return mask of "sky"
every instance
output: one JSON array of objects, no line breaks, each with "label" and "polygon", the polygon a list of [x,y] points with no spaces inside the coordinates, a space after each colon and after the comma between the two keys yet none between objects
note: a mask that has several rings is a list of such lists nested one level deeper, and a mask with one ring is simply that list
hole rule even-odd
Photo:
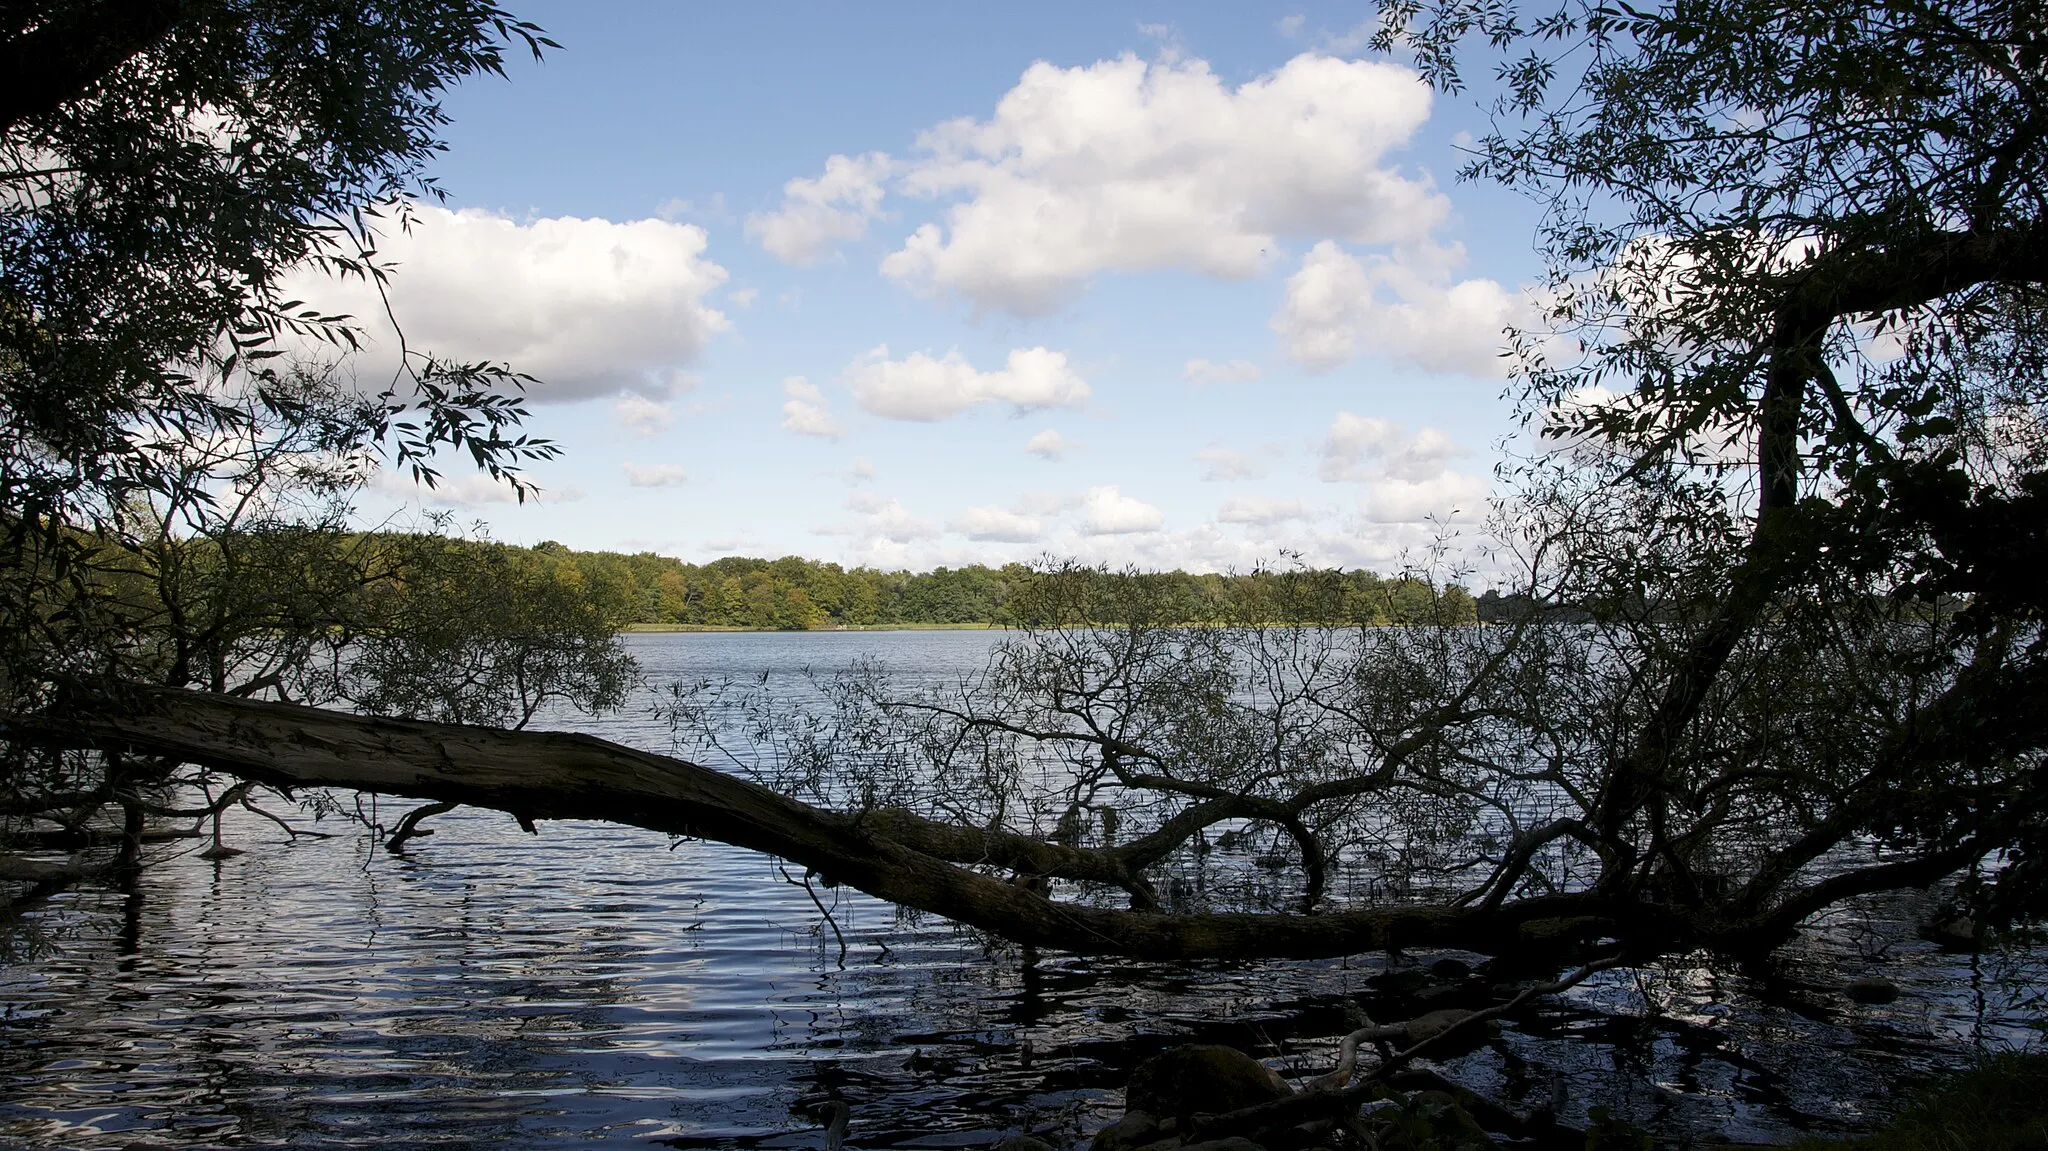
[{"label": "sky", "polygon": [[[1368,53],[1370,6],[806,5],[512,3],[563,47],[450,92],[448,149],[432,171],[450,195],[381,245],[407,346],[458,359],[503,361],[532,376],[530,432],[559,441],[565,454],[530,470],[543,492],[529,504],[457,466],[433,493],[389,475],[362,502],[372,519],[419,507],[445,509],[507,541],[669,554],[698,564],[727,555],[786,556],[908,570],[1055,557],[1121,566],[1227,571],[1294,561],[1388,571],[1418,562],[1441,534],[1477,539],[1502,442],[1514,432],[1499,330],[1528,313],[1535,208],[1498,188],[1456,181],[1461,146],[1485,126],[1470,97],[1432,93],[1401,60]],[[295,295],[360,316],[380,311],[357,288],[300,278]],[[395,337],[372,329],[369,350],[340,369],[372,383],[388,377]]]}]

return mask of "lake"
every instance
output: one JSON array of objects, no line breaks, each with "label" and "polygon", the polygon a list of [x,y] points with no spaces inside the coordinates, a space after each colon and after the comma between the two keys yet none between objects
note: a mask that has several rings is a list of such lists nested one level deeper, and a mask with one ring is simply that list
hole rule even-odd
[{"label": "lake", "polygon": [[[0,1145],[24,1147],[574,1147],[594,1144],[803,1149],[822,1145],[812,1108],[831,1097],[849,1104],[854,1148],[980,1146],[1016,1130],[1070,1143],[1115,1116],[1124,1075],[1136,1060],[1189,1037],[1244,1046],[1290,1074],[1325,1071],[1349,1001],[1386,1020],[1411,1010],[1484,1003],[1485,986],[1423,979],[1432,953],[1308,963],[1161,965],[1046,956],[1028,970],[1017,951],[842,891],[822,891],[851,946],[844,964],[809,895],[757,854],[608,825],[545,823],[530,837],[505,815],[462,809],[437,818],[406,857],[391,857],[345,820],[305,824],[333,837],[290,842],[274,824],[237,812],[227,838],[246,854],[208,863],[197,840],[157,846],[136,892],[84,888],[53,899],[14,946],[38,951],[0,969]],[[2039,955],[1952,957],[1910,936],[1921,903],[1898,896],[1820,924],[1767,979],[1680,959],[1640,973],[1611,973],[1519,1015],[1499,1038],[1441,1066],[1471,1088],[1527,1104],[1563,1088],[1567,1123],[1603,1105],[1658,1126],[1760,1140],[1867,1125],[1898,1072],[1960,1065],[1979,1046],[2013,1045],[2030,1035],[2013,1001],[2039,985]],[[685,633],[625,637],[655,688],[673,680],[766,673],[780,684],[868,653],[921,677],[979,668],[998,631]],[[671,748],[652,690],[619,717],[559,723],[655,751]],[[1848,1006],[1833,992],[1846,977],[1890,977],[1907,993],[1884,1007]]]}]

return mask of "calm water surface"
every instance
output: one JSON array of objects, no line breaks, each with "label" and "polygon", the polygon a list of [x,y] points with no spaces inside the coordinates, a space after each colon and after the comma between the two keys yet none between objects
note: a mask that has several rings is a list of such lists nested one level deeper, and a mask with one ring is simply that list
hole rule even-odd
[{"label": "calm water surface", "polygon": [[[855,1148],[981,1146],[1004,1132],[1030,1131],[1067,1145],[1114,1116],[1124,1072],[1141,1057],[1189,1037],[1243,1045],[1286,1071],[1321,1072],[1352,1001],[1382,1019],[1488,1000],[1486,985],[1426,982],[1417,971],[1440,956],[1363,957],[1344,962],[1176,967],[1051,958],[1027,970],[1016,952],[843,893],[834,914],[852,946],[844,966],[808,895],[759,855],[600,824],[545,824],[531,837],[504,815],[460,810],[432,821],[438,833],[397,859],[333,818],[316,825],[334,837],[288,842],[276,827],[246,813],[231,823],[230,841],[247,853],[215,864],[197,858],[198,844],[164,846],[134,893],[82,890],[53,901],[33,922],[41,955],[0,969],[0,1145],[23,1147],[572,1147],[590,1145],[809,1148],[822,1145],[812,1108],[831,1097],[850,1104]],[[1757,1139],[1859,1127],[1883,1109],[1885,1084],[1900,1072],[1958,1065],[1979,1046],[2011,1046],[2029,1035],[2012,1004],[2040,973],[2034,957],[1954,958],[1910,938],[1911,899],[1872,906],[1814,933],[1766,980],[1682,962],[1611,978],[1529,1011],[1496,1040],[1442,1066],[1465,1084],[1511,1102],[1543,1099],[1562,1075],[1568,1123],[1603,1104],[1664,1128]],[[628,639],[652,681],[837,667],[866,651],[922,676],[978,668],[995,632],[637,635]],[[625,716],[575,726],[657,752],[670,748],[649,697]],[[1848,1007],[1833,989],[1861,973],[1896,979],[1908,994],[1885,1008]]]}]

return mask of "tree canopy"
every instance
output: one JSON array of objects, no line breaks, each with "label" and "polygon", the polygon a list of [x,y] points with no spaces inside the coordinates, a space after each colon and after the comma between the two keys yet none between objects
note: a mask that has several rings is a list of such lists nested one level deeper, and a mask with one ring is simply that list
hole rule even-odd
[{"label": "tree canopy", "polygon": [[[1538,240],[1549,265],[1544,322],[1516,335],[1526,413],[1567,450],[1529,466],[1530,540],[1570,539],[1551,580],[1560,589],[1661,603],[1660,621],[1691,619],[1680,640],[1661,628],[1653,693],[1592,814],[1610,858],[1683,875],[1691,868],[1674,838],[1654,836],[1659,863],[1624,845],[1625,828],[1726,802],[1727,763],[1821,785],[1800,803],[1836,801],[1794,858],[1867,834],[1912,859],[1967,860],[2008,848],[2006,879],[2031,877],[2043,818],[2041,760],[2048,685],[2040,562],[2048,557],[2042,274],[2048,244],[2043,10],[2031,3],[1677,3],[1647,8],[1570,4],[1529,15],[1504,5],[1384,4],[1381,45],[1407,47],[1438,86],[1459,88],[1479,39],[1497,48],[1495,130],[1478,142],[1465,174],[1529,193],[1546,209]],[[1698,739],[1729,720],[1716,702],[1802,667],[1827,669],[1816,688],[1856,705],[1745,713],[1740,729],[1756,748],[1738,756]]]},{"label": "tree canopy", "polygon": [[[1045,564],[968,565],[917,572],[855,567],[788,556],[773,560],[730,555],[701,565],[658,554],[582,551],[547,542],[534,546],[571,564],[592,588],[614,589],[632,601],[623,609],[634,624],[767,630],[915,625],[1005,625],[1030,622],[1031,589],[1049,569]],[[1293,603],[1272,609],[1316,622],[1399,626],[1478,619],[1478,606],[1462,586],[1432,582],[1413,573],[1384,577],[1366,570],[1309,569],[1287,566],[1241,573],[1096,571],[1088,579],[1099,586],[1136,581],[1173,596],[1190,613],[1184,622],[1212,622],[1233,604],[1247,617],[1255,616],[1260,604],[1282,593]]]},{"label": "tree canopy", "polygon": [[[65,675],[122,675],[121,619],[106,616],[94,571],[157,536],[318,515],[308,497],[339,497],[361,482],[373,458],[386,455],[431,481],[438,451],[453,448],[517,484],[518,461],[552,453],[552,444],[518,435],[520,379],[504,365],[450,363],[411,348],[398,377],[362,390],[289,363],[291,347],[348,352],[357,340],[350,317],[323,315],[280,293],[284,274],[307,265],[381,282],[377,229],[405,226],[408,202],[438,193],[426,166],[440,148],[441,92],[464,77],[499,72],[509,44],[540,51],[546,41],[493,4],[134,0],[52,3],[29,0],[0,10],[0,52],[12,81],[0,112],[0,620],[11,693],[36,693],[36,662],[59,658]],[[298,507],[287,512],[277,500],[288,469]]]},{"label": "tree canopy", "polygon": [[[488,3],[271,3],[266,0],[104,0],[98,3],[8,3],[0,51],[19,65],[0,122],[6,132],[0,175],[0,398],[7,414],[0,498],[26,517],[89,514],[92,505],[158,489],[159,440],[245,419],[244,395],[263,396],[285,333],[351,345],[348,317],[325,316],[279,294],[281,276],[306,264],[377,280],[376,228],[403,226],[409,200],[439,194],[426,165],[440,149],[441,91],[468,75],[500,73],[508,41],[541,52],[539,31]],[[514,380],[502,366],[448,364],[414,352],[406,375],[364,413],[358,436],[393,433],[400,457],[421,462],[438,445],[472,448],[481,464],[511,463],[527,445],[500,435],[519,413],[499,391]]]},{"label": "tree canopy", "polygon": [[[262,0],[33,1],[0,5],[0,51],[10,82],[0,101],[0,641],[0,708],[31,715],[80,697],[109,701],[149,684],[513,725],[549,699],[614,707],[632,670],[616,646],[617,610],[562,588],[568,574],[486,545],[400,531],[365,535],[350,525],[350,499],[385,461],[431,483],[446,449],[524,492],[519,463],[553,454],[551,443],[519,435],[521,378],[506,365],[453,363],[407,348],[397,376],[360,387],[340,364],[356,346],[355,318],[317,313],[281,293],[285,274],[310,267],[382,284],[378,234],[407,226],[409,204],[440,194],[427,167],[440,148],[442,92],[463,78],[501,73],[505,51],[548,47],[538,29],[487,3],[273,3]],[[58,754],[8,739],[0,792],[9,830],[106,839],[101,812],[124,811],[123,859],[132,862],[136,831],[183,777],[178,760],[110,753]],[[454,585],[493,593],[461,613],[423,610],[435,590]],[[423,690],[413,665],[425,649],[470,673]]]}]

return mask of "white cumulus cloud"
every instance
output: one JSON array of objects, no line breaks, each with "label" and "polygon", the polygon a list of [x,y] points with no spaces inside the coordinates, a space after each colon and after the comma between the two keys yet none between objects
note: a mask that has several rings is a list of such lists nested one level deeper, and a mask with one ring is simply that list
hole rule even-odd
[{"label": "white cumulus cloud", "polygon": [[1022,493],[1014,505],[1020,514],[1035,516],[1060,517],[1082,504],[1081,497],[1068,493],[1039,490],[1030,490]]},{"label": "white cumulus cloud", "polygon": [[638,465],[631,462],[622,462],[622,468],[630,486],[647,488],[677,486],[687,483],[688,475],[680,465],[668,464]]},{"label": "white cumulus cloud", "polygon": [[1078,449],[1079,445],[1067,440],[1056,429],[1044,429],[1033,436],[1026,442],[1024,450],[1028,453],[1050,462],[1058,461]]},{"label": "white cumulus cloud", "polygon": [[942,223],[925,223],[881,263],[885,274],[921,292],[959,295],[975,306],[1037,316],[1061,306],[1099,272],[1175,269],[1226,278],[1249,278],[1267,265],[1282,236],[1333,236],[1359,244],[1408,244],[1423,239],[1446,214],[1446,201],[1425,178],[1401,173],[1388,159],[1429,116],[1430,90],[1412,71],[1385,61],[1354,61],[1305,52],[1277,70],[1232,88],[1200,61],[1168,58],[1148,63],[1133,56],[1068,69],[1041,62],[1029,67],[987,120],[964,118],[938,125],[920,136],[921,155],[904,166],[897,186],[908,194],[952,199]]},{"label": "white cumulus cloud", "polygon": [[1505,372],[1503,329],[1523,315],[1523,303],[1495,281],[1477,278],[1453,282],[1428,260],[1400,260],[1380,255],[1363,260],[1328,240],[1316,243],[1287,282],[1281,308],[1270,322],[1289,358],[1315,369],[1333,368],[1366,353],[1432,370],[1478,376],[1499,376]]},{"label": "white cumulus cloud", "polygon": [[843,434],[843,430],[829,411],[828,402],[820,389],[801,376],[792,376],[784,379],[782,386],[787,399],[782,407],[782,428],[800,434],[836,440]]},{"label": "white cumulus cloud", "polygon": [[1164,524],[1164,515],[1159,509],[1135,498],[1124,496],[1115,484],[1088,489],[1081,502],[1086,514],[1081,529],[1089,534],[1100,535],[1124,534],[1154,531]]},{"label": "white cumulus cloud", "polygon": [[1486,477],[1452,470],[1448,461],[1472,454],[1439,430],[1425,427],[1411,437],[1398,422],[1341,411],[1334,419],[1322,446],[1319,474],[1326,482],[1355,482],[1368,486],[1359,503],[1369,519],[1382,523],[1414,523],[1431,517],[1473,520],[1482,511],[1491,486]]},{"label": "white cumulus cloud", "polygon": [[[710,337],[729,328],[729,320],[705,301],[727,279],[726,269],[705,257],[709,238],[702,227],[650,218],[626,222],[566,217],[520,222],[486,210],[419,205],[410,231],[390,227],[380,241],[379,259],[395,266],[387,292],[409,348],[454,360],[503,362],[538,379],[528,392],[535,401],[576,400],[624,390],[660,399],[688,384],[681,369],[698,359]],[[375,292],[357,279],[336,279],[308,269],[287,279],[286,291],[326,311],[350,313],[363,326],[366,349],[357,371],[367,382],[380,382],[397,370],[398,343]]]},{"label": "white cumulus cloud", "polygon": [[885,153],[873,152],[857,157],[836,154],[829,157],[821,175],[814,179],[796,178],[785,183],[782,207],[774,212],[749,214],[745,223],[745,234],[783,262],[799,266],[819,263],[842,243],[863,237],[869,222],[880,214],[884,191],[883,182],[891,170],[891,160]]},{"label": "white cumulus cloud", "polygon": [[621,425],[640,436],[653,436],[665,430],[675,422],[676,415],[671,404],[635,393],[628,393],[620,398],[613,410]]},{"label": "white cumulus cloud", "polygon": [[1054,407],[1080,407],[1092,392],[1085,380],[1069,365],[1065,354],[1038,347],[1010,351],[1005,368],[982,372],[955,351],[937,359],[919,351],[902,360],[891,360],[885,344],[856,359],[846,372],[848,386],[859,406],[870,413],[894,419],[929,422],[944,419],[977,404],[998,402],[1011,404],[1018,413]]},{"label": "white cumulus cloud", "polygon": [[1310,513],[1301,500],[1280,500],[1257,497],[1234,497],[1224,504],[1217,514],[1218,522],[1260,525],[1272,525],[1290,520],[1307,519]]},{"label": "white cumulus cloud", "polygon": [[1182,375],[1184,381],[1197,384],[1228,384],[1252,382],[1261,378],[1262,372],[1257,364],[1243,360],[1235,360],[1224,363],[1216,363],[1198,358],[1186,361]]},{"label": "white cumulus cloud", "polygon": [[[478,508],[494,504],[516,505],[521,503],[517,493],[509,484],[475,472],[459,472],[452,469],[442,473],[432,488],[411,478],[387,472],[379,472],[373,487],[397,499],[450,507]],[[579,501],[585,497],[585,491],[574,484],[559,487],[545,486],[531,489],[525,504],[550,504]]]},{"label": "white cumulus cloud", "polygon": [[855,522],[813,529],[815,534],[849,536],[862,543],[856,545],[867,549],[880,542],[900,544],[928,538],[937,534],[937,529],[929,522],[912,514],[897,500],[866,491],[857,491],[844,500],[844,506],[857,513],[859,517]]},{"label": "white cumulus cloud", "polygon": [[1212,482],[1263,478],[1266,473],[1264,466],[1251,454],[1228,449],[1213,447],[1199,450],[1194,458],[1205,466],[1201,480]]},{"label": "white cumulus cloud", "polygon": [[1432,518],[1462,521],[1474,520],[1483,511],[1490,492],[1490,482],[1483,476],[1451,471],[1445,471],[1426,480],[1383,479],[1370,486],[1359,503],[1366,516],[1376,523],[1416,523]]},{"label": "white cumulus cloud", "polygon": [[1392,476],[1406,480],[1425,480],[1441,474],[1450,458],[1471,454],[1437,429],[1425,427],[1411,439],[1401,424],[1378,417],[1364,417],[1340,411],[1331,424],[1321,449],[1322,461],[1319,473],[1326,482],[1369,480],[1381,476]]},{"label": "white cumulus cloud", "polygon": [[948,525],[950,530],[978,541],[1024,543],[1037,541],[1044,536],[1044,525],[1039,519],[993,507],[976,506],[968,508]]}]

